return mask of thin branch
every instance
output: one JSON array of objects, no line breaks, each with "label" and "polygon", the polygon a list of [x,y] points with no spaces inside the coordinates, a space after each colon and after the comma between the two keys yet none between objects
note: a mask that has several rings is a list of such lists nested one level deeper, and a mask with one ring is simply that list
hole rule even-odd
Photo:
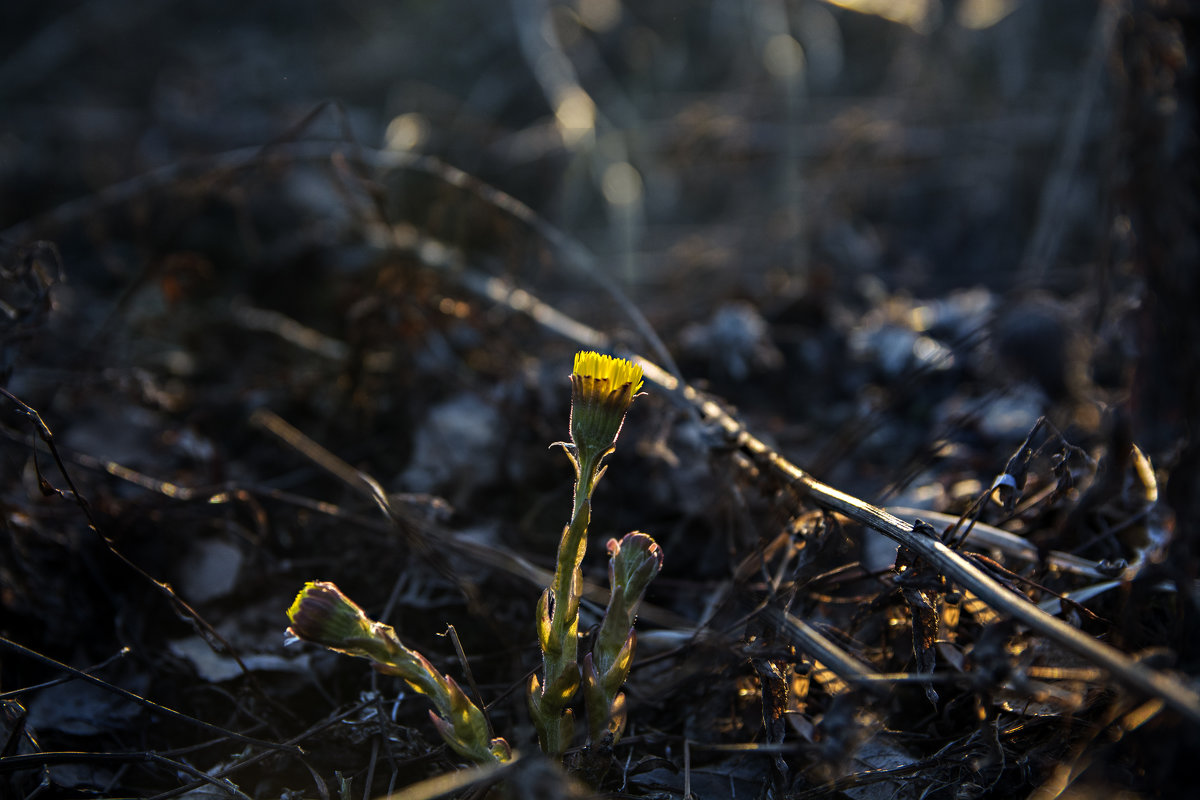
[{"label": "thin branch", "polygon": [[[22,687],[17,689],[0,693],[0,701],[21,697],[26,694],[36,692],[75,680],[74,676],[68,675],[41,683]],[[97,664],[88,667],[84,670],[89,673],[103,669],[114,662],[129,655],[132,650],[128,647],[123,647],[119,652]]]},{"label": "thin branch", "polygon": [[50,764],[133,763],[153,763],[193,776],[199,785],[210,785],[231,797],[247,800],[252,799],[231,783],[208,775],[185,762],[165,757],[152,751],[126,753],[106,752],[44,751],[36,753],[17,755],[0,758],[0,773],[28,770]]},{"label": "thin branch", "polygon": [[[299,747],[300,743],[350,717],[362,711],[372,701],[361,701],[353,706],[339,713],[332,715],[284,743],[285,746],[296,748],[297,752],[303,752]],[[264,751],[221,768],[206,777],[222,778],[246,767],[260,762],[274,755],[269,751]],[[203,786],[204,781],[196,781],[191,784],[175,788],[153,796],[147,800],[167,800],[185,794]],[[310,770],[321,796],[328,800],[328,793],[324,783],[302,758],[301,762]]]},{"label": "thin branch", "polygon": [[164,715],[219,734],[224,737],[272,750],[300,754],[299,748],[243,735],[161,705],[83,671],[62,663],[6,638],[0,635],[0,645],[46,665],[68,673],[75,678],[83,680],[149,709],[156,714]]},{"label": "thin branch", "polygon": [[886,689],[880,675],[839,646],[813,626],[801,619],[773,605],[768,605],[762,612],[762,616],[780,628],[787,639],[851,686],[881,696]]},{"label": "thin branch", "polygon": [[107,548],[117,559],[153,585],[167,597],[195,627],[207,644],[216,651],[212,643],[217,642],[236,663],[247,680],[263,698],[269,698],[236,649],[194,608],[174,591],[171,585],[154,577],[118,549],[114,540],[103,532],[87,501],[77,488],[58,449],[53,432],[37,410],[10,392],[7,388],[0,386],[0,394],[16,406],[20,412],[33,422],[39,439],[49,452],[67,488],[67,490],[55,490],[42,475],[35,456],[34,465],[43,490],[56,492],[62,497],[73,500],[85,518],[90,529],[103,540]]}]

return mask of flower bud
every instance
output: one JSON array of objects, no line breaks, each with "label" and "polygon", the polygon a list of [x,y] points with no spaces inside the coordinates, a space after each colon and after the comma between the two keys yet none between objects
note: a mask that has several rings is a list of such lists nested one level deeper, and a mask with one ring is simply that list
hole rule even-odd
[{"label": "flower bud", "polygon": [[631,361],[587,351],[576,353],[571,380],[572,390],[570,430],[579,463],[595,468],[601,459],[614,445],[621,429],[627,410],[643,385],[643,369]]},{"label": "flower bud", "polygon": [[298,638],[341,651],[360,651],[364,649],[364,644],[379,637],[378,625],[368,618],[363,610],[341,592],[334,583],[322,582],[307,582],[287,612],[292,625],[288,630]]}]

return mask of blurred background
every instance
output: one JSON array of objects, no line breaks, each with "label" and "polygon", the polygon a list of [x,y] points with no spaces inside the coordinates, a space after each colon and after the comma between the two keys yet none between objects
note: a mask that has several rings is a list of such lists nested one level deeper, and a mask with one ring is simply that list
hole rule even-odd
[{"label": "blurred background", "polygon": [[[945,368],[964,336],[992,342],[985,359],[1037,388],[1021,424],[1055,404],[1071,404],[1059,422],[1097,428],[1102,410],[1088,400],[1094,387],[1128,389],[1136,342],[1129,290],[1139,281],[1129,212],[1131,151],[1145,146],[1123,116],[1163,106],[1152,85],[1139,101],[1125,79],[1123,43],[1134,18],[1151,28],[1156,5],[1064,0],[669,2],[302,2],[284,5],[211,2],[10,4],[4,11],[0,76],[0,228],[12,253],[35,240],[54,241],[79,292],[102,286],[127,303],[148,296],[129,287],[166,282],[167,302],[193,291],[234,295],[290,313],[303,271],[363,226],[329,173],[311,166],[275,176],[269,197],[256,195],[263,183],[199,172],[238,148],[303,141],[430,155],[516,198],[589,249],[607,281],[631,297],[695,379],[766,380],[764,402],[796,422],[859,403],[872,380],[889,382],[914,367]],[[607,331],[635,327],[532,236],[451,195],[438,181],[411,176],[383,189],[392,217],[428,239],[459,249],[586,323]],[[136,203],[109,198],[60,221],[45,214],[139,175],[190,166],[182,196],[130,192]],[[1171,69],[1171,25],[1165,21],[1142,42],[1151,70]],[[322,312],[345,334],[347,297]],[[1171,432],[1151,431],[1166,446]]]},{"label": "blurred background", "polygon": [[[1096,257],[1113,111],[1108,82],[1115,10],[1089,0],[799,1],[623,4],[617,0],[477,2],[301,2],[255,6],[220,2],[9,4],[4,13],[0,93],[4,107],[0,218],[10,225],[119,181],[181,160],[290,136],[341,137],[347,129],[362,145],[427,152],[513,195],[590,245],[635,296],[687,281],[700,295],[687,313],[704,313],[715,296],[798,297],[812,281],[876,282],[885,290],[927,294],[965,285],[1007,289],[1019,282],[1062,289],[1077,285]],[[327,112],[302,127],[320,103],[337,102],[344,121]]]}]

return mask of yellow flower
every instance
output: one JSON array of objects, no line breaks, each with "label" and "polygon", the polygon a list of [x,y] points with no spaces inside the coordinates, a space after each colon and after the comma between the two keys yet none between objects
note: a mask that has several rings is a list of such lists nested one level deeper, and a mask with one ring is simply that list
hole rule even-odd
[{"label": "yellow flower", "polygon": [[572,392],[570,429],[572,441],[581,464],[598,465],[600,459],[613,447],[621,429],[626,412],[643,385],[643,368],[630,361],[584,350],[575,356],[573,372],[571,376]]}]

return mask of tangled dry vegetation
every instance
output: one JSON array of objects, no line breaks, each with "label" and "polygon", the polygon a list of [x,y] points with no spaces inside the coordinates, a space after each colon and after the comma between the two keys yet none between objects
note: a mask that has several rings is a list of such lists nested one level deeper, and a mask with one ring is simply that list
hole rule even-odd
[{"label": "tangled dry vegetation", "polygon": [[[321,3],[300,3],[287,20],[221,3],[166,19],[126,4],[83,3],[57,22],[32,9],[5,11],[37,34],[0,64],[0,97],[10,109],[0,151],[0,796],[11,797],[911,798],[1181,796],[1192,790],[1200,727],[1197,536],[1200,484],[1195,88],[1198,17],[1186,2],[959,2],[908,26],[824,3],[660,3],[362,3],[330,22]],[[533,619],[572,499],[571,467],[547,445],[566,439],[572,354],[582,348],[638,358],[647,380],[596,493],[580,610],[580,636],[595,636],[608,594],[604,541],[639,529],[658,540],[664,565],[639,609],[637,651],[625,688],[626,733],[615,745],[577,738],[562,760],[540,756],[524,693],[542,658]],[[284,646],[285,613],[299,587],[331,580],[465,689],[519,756],[503,765],[471,769],[438,739],[423,702],[400,680],[310,646]],[[103,58],[119,46],[156,70]],[[300,67],[294,51],[326,59],[319,74]]]}]

